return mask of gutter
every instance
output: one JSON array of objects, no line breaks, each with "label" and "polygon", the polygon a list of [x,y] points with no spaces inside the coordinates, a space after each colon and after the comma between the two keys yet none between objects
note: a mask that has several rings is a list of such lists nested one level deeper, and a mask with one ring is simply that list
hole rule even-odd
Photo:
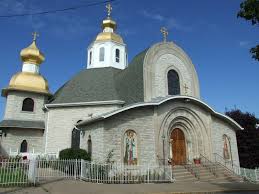
[{"label": "gutter", "polygon": [[125,104],[125,101],[117,100],[114,100],[110,101],[100,101],[84,102],[67,103],[45,104],[44,106],[47,110],[49,108],[66,107],[73,107],[84,106],[88,106],[105,105],[112,105],[114,104],[121,105]]}]

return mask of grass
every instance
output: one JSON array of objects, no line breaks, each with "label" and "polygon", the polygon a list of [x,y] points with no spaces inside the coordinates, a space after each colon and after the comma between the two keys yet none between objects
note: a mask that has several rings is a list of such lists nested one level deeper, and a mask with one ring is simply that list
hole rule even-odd
[{"label": "grass", "polygon": [[28,182],[28,177],[26,172],[24,172],[24,170],[18,168],[14,168],[2,167],[0,169],[0,186],[11,185],[16,185],[23,184]]}]

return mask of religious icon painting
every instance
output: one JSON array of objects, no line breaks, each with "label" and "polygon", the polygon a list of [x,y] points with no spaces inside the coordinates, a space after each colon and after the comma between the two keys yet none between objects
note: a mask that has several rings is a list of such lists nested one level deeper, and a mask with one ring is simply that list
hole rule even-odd
[{"label": "religious icon painting", "polygon": [[230,145],[229,138],[225,135],[223,135],[223,153],[224,159],[228,160],[231,159],[230,154],[231,154]]},{"label": "religious icon painting", "polygon": [[137,139],[136,132],[132,130],[127,130],[124,136],[124,164],[131,165],[137,165],[138,160],[137,155]]}]

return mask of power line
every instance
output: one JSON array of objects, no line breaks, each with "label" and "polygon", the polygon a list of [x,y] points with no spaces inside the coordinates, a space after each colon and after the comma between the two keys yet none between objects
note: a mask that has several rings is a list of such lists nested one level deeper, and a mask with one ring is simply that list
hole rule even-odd
[{"label": "power line", "polygon": [[32,13],[17,14],[9,15],[0,15],[0,18],[6,18],[21,17],[25,16],[40,15],[48,14],[53,13],[63,12],[73,10],[79,9],[85,7],[90,7],[99,5],[109,3],[107,2],[112,2],[117,0],[106,0],[104,1],[98,2],[86,4],[87,5],[83,5],[72,7],[68,7],[68,8],[52,10],[36,12]]}]

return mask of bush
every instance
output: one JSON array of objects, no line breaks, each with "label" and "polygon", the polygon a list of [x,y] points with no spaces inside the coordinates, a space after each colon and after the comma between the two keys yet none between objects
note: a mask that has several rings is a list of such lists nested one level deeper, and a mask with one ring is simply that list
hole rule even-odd
[{"label": "bush", "polygon": [[89,161],[91,161],[91,157],[90,154],[88,154],[86,150],[80,149],[69,148],[67,149],[61,150],[59,154],[60,159],[81,159]]}]

